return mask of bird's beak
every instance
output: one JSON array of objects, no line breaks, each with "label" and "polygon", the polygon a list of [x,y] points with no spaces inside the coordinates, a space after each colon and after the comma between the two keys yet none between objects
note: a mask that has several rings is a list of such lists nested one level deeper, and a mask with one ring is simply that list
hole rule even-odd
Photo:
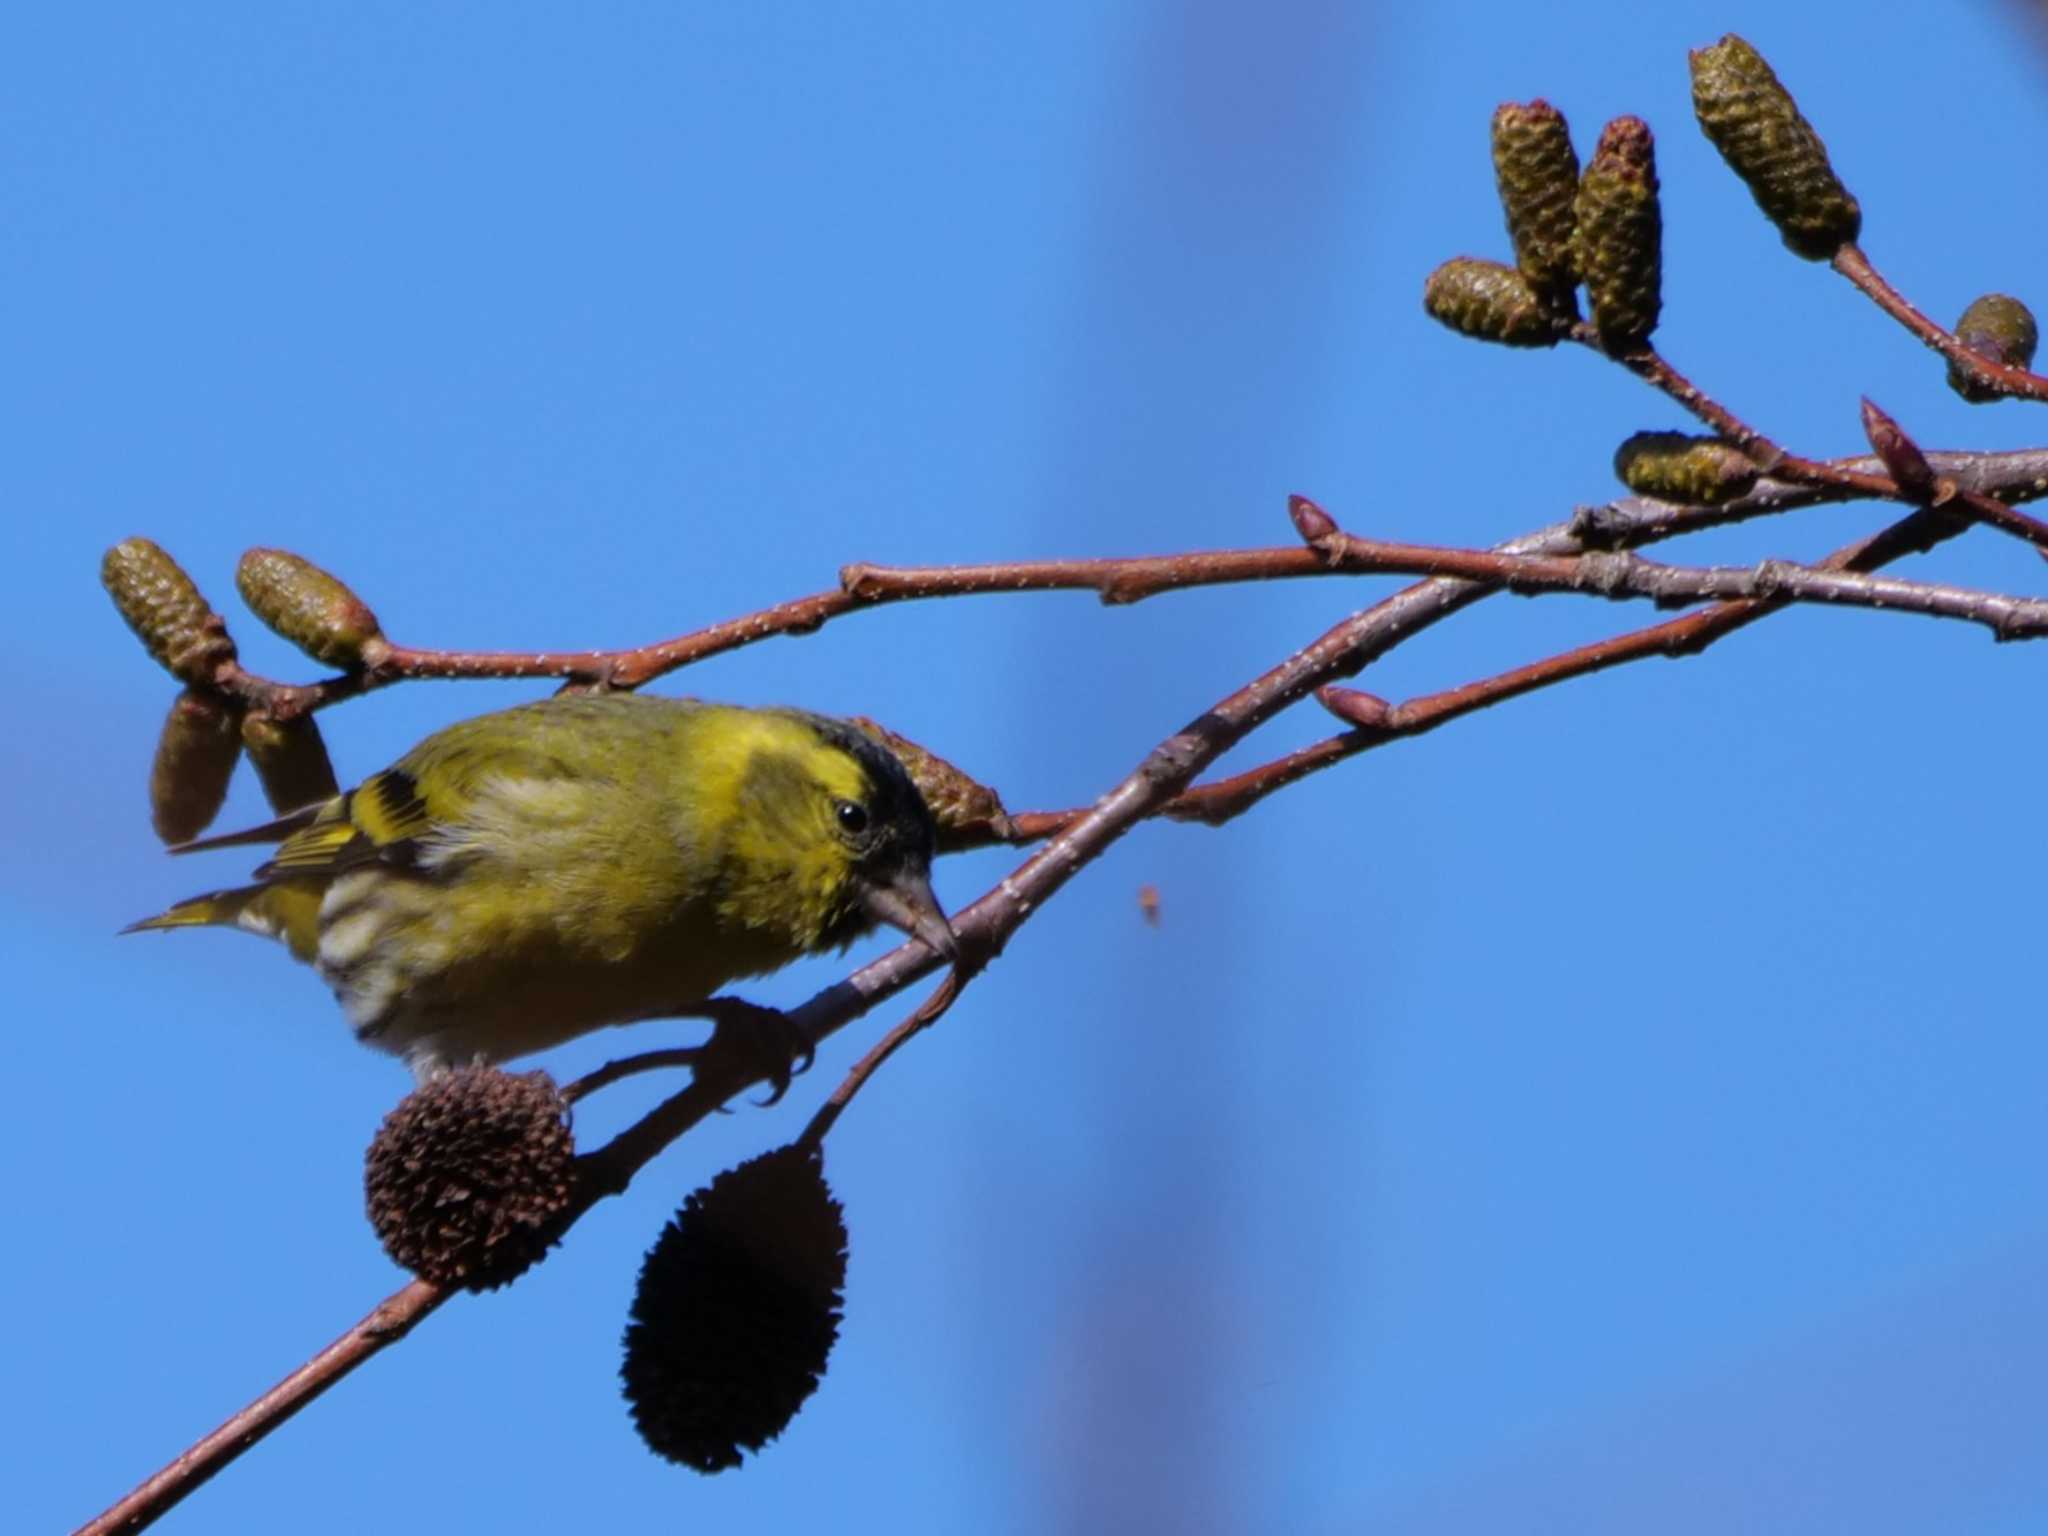
[{"label": "bird's beak", "polygon": [[887,884],[867,884],[860,899],[867,915],[880,922],[886,923],[919,940],[940,957],[949,961],[957,958],[957,939],[923,872],[904,870],[893,877]]}]

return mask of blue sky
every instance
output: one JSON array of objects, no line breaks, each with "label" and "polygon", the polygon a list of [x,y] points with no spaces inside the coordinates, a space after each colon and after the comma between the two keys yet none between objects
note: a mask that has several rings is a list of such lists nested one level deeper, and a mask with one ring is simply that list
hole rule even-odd
[{"label": "blue sky", "polygon": [[[1613,445],[1676,412],[1586,353],[1516,354],[1459,341],[1420,314],[1422,276],[1447,255],[1506,253],[1485,148],[1492,106],[1543,94],[1567,112],[1583,152],[1608,116],[1637,112],[1658,132],[1667,237],[1664,345],[1677,364],[1784,443],[1816,457],[1859,451],[1856,398],[1869,393],[1930,446],[2018,447],[2043,432],[2023,406],[1965,407],[1929,356],[1826,271],[1790,258],[1692,126],[1684,50],[1741,30],[1792,84],[1866,211],[1866,250],[1937,316],[2035,279],[2046,217],[2029,181],[2048,122],[2041,57],[1998,5],[1922,7],[1875,27],[1848,3],[1389,7],[1282,0],[1277,5],[393,6],[41,7],[0,27],[5,549],[0,585],[14,670],[3,818],[17,1241],[0,1278],[20,1528],[79,1522],[328,1340],[400,1281],[360,1217],[360,1151],[406,1074],[353,1044],[318,981],[240,935],[116,940],[120,924],[244,871],[244,853],[172,864],[153,845],[142,790],[171,693],[97,590],[100,550],[134,532],[162,541],[222,605],[259,671],[313,673],[231,602],[239,551],[282,544],[342,573],[406,643],[544,648],[638,643],[830,584],[840,563],[1138,552],[1284,541],[1286,493],[1312,494],[1360,533],[1483,545],[1610,495]],[[452,1304],[163,1522],[164,1531],[621,1528],[1387,1532],[2048,1529],[2044,1043],[2032,946],[2034,818],[2005,808],[2043,759],[2035,650],[1895,615],[1783,615],[1697,660],[1639,665],[1467,720],[1305,783],[1228,828],[1143,827],[1046,908],[942,1025],[896,1059],[833,1133],[828,1158],[854,1237],[847,1323],[827,1381],[784,1438],[748,1467],[707,1481],[649,1456],[617,1400],[617,1342],[641,1251],[691,1186],[790,1135],[886,1017],[839,1038],[784,1105],[707,1125],[509,1292]],[[1192,714],[1389,586],[1337,581],[1175,595],[1123,610],[1067,594],[905,606],[722,658],[658,688],[874,715],[996,782],[1016,809],[1085,802]],[[1393,698],[1461,682],[1651,617],[1564,598],[1488,603],[1390,657],[1362,682]],[[359,778],[441,724],[535,690],[438,683],[394,689],[323,718],[338,768]],[[1819,555],[1882,516],[1830,508],[1673,547],[1675,559]],[[2010,541],[1973,533],[1910,571],[2026,591],[2039,567]],[[978,896],[1016,857],[991,852],[940,869],[949,906]],[[592,1143],[655,1092],[612,1091],[578,1122]],[[817,962],[752,989],[788,1004],[842,972]],[[1328,731],[1305,707],[1233,763]],[[567,1074],[619,1053],[618,1035],[546,1059]],[[239,780],[222,826],[265,814]]]}]

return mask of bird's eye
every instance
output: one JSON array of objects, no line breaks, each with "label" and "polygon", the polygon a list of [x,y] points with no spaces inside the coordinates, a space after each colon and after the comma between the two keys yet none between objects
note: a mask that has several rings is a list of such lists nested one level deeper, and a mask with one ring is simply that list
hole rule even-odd
[{"label": "bird's eye", "polygon": [[841,829],[850,834],[858,835],[869,827],[869,814],[864,806],[849,800],[840,800],[836,806],[836,818]]}]

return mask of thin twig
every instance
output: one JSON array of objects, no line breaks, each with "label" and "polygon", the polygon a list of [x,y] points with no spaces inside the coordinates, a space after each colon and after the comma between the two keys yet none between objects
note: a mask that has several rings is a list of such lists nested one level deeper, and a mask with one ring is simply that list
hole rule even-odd
[{"label": "thin twig", "polygon": [[849,1071],[797,1138],[798,1144],[810,1147],[819,1145],[851,1101],[890,1057],[914,1036],[943,1016],[960,994],[971,974],[956,967],[934,991],[908,1016],[886,1034]]},{"label": "thin twig", "polygon": [[[1354,728],[1235,774],[1187,789],[1159,808],[1159,816],[1220,827],[1282,788],[1392,740],[1430,730],[1466,714],[1548,686],[1650,656],[1694,655],[1731,632],[1790,605],[1798,594],[1781,587],[1769,596],[1751,595],[1650,627],[1580,647],[1442,692],[1360,712],[1358,691],[1344,689],[1336,706]],[[1910,515],[1878,534],[1846,546],[1813,565],[1782,568],[1812,573],[1820,586],[1834,573],[1866,572],[1911,553],[1923,552],[1968,527],[1959,516],[1937,509]],[[1368,568],[1384,551],[1388,568],[1427,569],[1438,552],[1450,555],[1441,565],[1493,577],[1492,591],[1516,570],[1543,569],[1497,551],[1437,551],[1431,546],[1389,544],[1336,533],[1348,556]],[[1890,589],[1897,606],[1912,607],[1923,593],[1934,599],[1924,606],[1986,610],[1946,615],[1976,618],[2000,634],[1999,607],[2011,605],[2037,625],[2048,613],[2041,600],[2023,600],[1934,585],[1901,583]],[[1405,639],[1454,609],[1416,619],[1410,610],[1441,592],[1437,581],[1466,585],[1447,573],[1403,590],[1368,611],[1401,628],[1395,639]],[[1012,813],[1010,843],[1026,844],[1057,835],[1086,813],[1080,809]],[[1772,585],[1768,575],[1759,584],[1755,567],[1728,573],[1732,592]],[[1842,589],[1855,589],[1867,607],[1885,606],[1886,587],[1850,581]],[[1554,568],[1577,582],[1576,561],[1557,560]],[[1643,560],[1647,571],[1679,570]]]},{"label": "thin twig", "polygon": [[1335,567],[1362,572],[1448,576],[1495,583],[1516,594],[1571,593],[1615,599],[1649,599],[1664,605],[1688,605],[1695,602],[1782,598],[1794,601],[1864,607],[1971,621],[1988,627],[2000,641],[2031,638],[2048,631],[2048,599],[2026,598],[1944,584],[1924,583],[1772,559],[1747,567],[1687,567],[1658,562],[1628,551],[1592,551],[1572,556],[1517,556],[1497,552],[1386,542],[1336,531],[1315,545]]},{"label": "thin twig", "polygon": [[[1890,473],[1875,473],[1857,461],[1820,461],[1793,454],[1751,426],[1690,381],[1656,350],[1648,348],[1618,356],[1604,352],[1591,325],[1582,323],[1572,330],[1572,338],[1617,362],[1669,396],[1777,479],[1826,491],[1841,499],[1866,497],[1923,504],[1939,493],[1934,488],[1903,485]],[[2048,525],[1993,497],[1957,484],[1956,493],[1973,517],[2029,543],[2048,555]],[[1877,467],[1888,470],[1893,466],[1880,455]],[[1931,470],[1936,456],[1921,454]]]},{"label": "thin twig", "polygon": [[[1648,657],[1695,655],[1725,636],[1790,605],[1784,596],[1727,602],[1653,626],[1579,647],[1472,683],[1390,706],[1376,700],[1365,724],[1234,775],[1189,789],[1161,811],[1174,819],[1221,826],[1279,789],[1392,740],[1424,733],[1461,716],[1549,686]],[[1962,531],[1966,524],[1938,509],[1915,512],[1874,535],[1841,548],[1818,564],[1821,570],[1869,571],[1911,553],[1923,552]],[[1345,719],[1357,719],[1345,695],[1356,696],[1348,690],[1326,690],[1317,697]],[[1422,582],[1379,606],[1387,609],[1431,584]]]},{"label": "thin twig", "polygon": [[2048,401],[2048,378],[2024,368],[1999,363],[1970,351],[1953,333],[1934,322],[1901,294],[1878,272],[1860,247],[1852,243],[1840,247],[1832,261],[1835,269],[1920,341],[1938,353],[1979,387],[2016,398],[2037,402]]},{"label": "thin twig", "polygon": [[73,1536],[111,1536],[143,1530],[368,1358],[399,1341],[452,1294],[422,1280],[414,1280],[389,1296],[349,1330],[94,1519],[79,1527]]},{"label": "thin twig", "polygon": [[[535,678],[599,687],[635,687],[682,666],[771,637],[809,633],[838,617],[895,602],[1007,592],[1089,590],[1117,604],[1205,585],[1339,575],[1293,545],[1108,559],[1031,561],[939,567],[847,566],[839,589],[799,597],[662,641],[610,651],[458,651],[391,644],[375,668],[296,685],[264,677],[230,659],[209,680],[213,688],[284,721],[405,680]],[[1629,496],[1581,510],[1577,531],[1599,548],[1631,547],[1822,503],[1897,493],[1880,459],[1865,455],[1828,462],[1802,481],[1769,476],[1743,497],[1710,509]],[[1927,461],[1962,492],[2012,502],[2048,496],[2048,450],[2032,449],[2005,453],[1929,452]],[[1755,443],[1768,442],[1723,412],[1733,431]],[[1659,384],[1705,399],[1689,383]]]}]

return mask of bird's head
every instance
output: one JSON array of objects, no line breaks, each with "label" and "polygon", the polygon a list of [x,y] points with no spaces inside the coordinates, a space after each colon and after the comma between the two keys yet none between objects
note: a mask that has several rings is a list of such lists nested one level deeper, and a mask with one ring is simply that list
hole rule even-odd
[{"label": "bird's head", "polygon": [[935,841],[934,823],[923,798],[897,758],[873,739],[844,721],[793,711],[760,711],[737,783],[732,847],[739,880],[752,889],[741,907],[786,928],[805,951],[842,947],[884,922],[918,939],[944,959],[956,955],[956,938],[930,887],[929,874]]}]

